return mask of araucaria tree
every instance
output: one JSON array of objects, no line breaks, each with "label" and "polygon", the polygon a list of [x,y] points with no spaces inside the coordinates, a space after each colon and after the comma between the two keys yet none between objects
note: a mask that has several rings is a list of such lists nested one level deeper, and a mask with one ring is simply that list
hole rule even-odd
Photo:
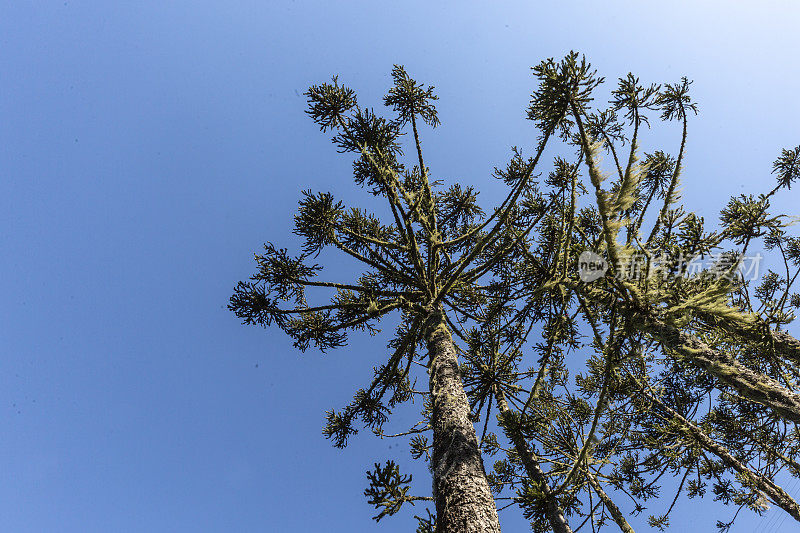
[{"label": "araucaria tree", "polygon": [[[532,70],[538,82],[527,113],[539,132],[530,158],[515,147],[510,162],[493,174],[508,190],[504,200],[487,214],[479,207],[475,189],[435,179],[423,158],[420,129],[439,125],[433,89],[414,81],[400,65],[392,70],[393,85],[384,98],[392,119],[359,105],[354,91],[334,80],[308,89],[308,114],[343,154],[352,154],[354,181],[383,202],[378,212],[344,205],[327,193],[303,191],[293,231],[304,242],[297,256],[268,242],[251,279],[238,284],[228,306],[246,323],[283,329],[301,351],[313,346],[323,351],[343,346],[353,330],[375,334],[393,312],[397,325],[385,361],[347,407],[328,412],[324,434],[342,448],[361,423],[382,437],[392,409],[422,397],[422,422],[398,435],[409,438],[413,457],[430,461],[432,496],[409,495],[409,481],[392,461],[374,466],[365,495],[383,517],[397,513],[407,501],[433,500],[436,514],[418,518],[421,532],[499,532],[496,500],[504,497],[520,507],[535,531],[570,532],[573,518],[596,529],[607,523],[632,533],[620,496],[639,514],[659,492],[658,479],[676,477],[677,493],[665,513],[651,515],[650,525],[664,529],[679,496],[702,497],[711,482],[715,499],[762,513],[769,501],[800,521],[800,507],[774,480],[782,470],[799,478],[800,410],[800,342],[785,331],[800,300],[790,292],[800,266],[800,238],[787,235],[787,216],[769,214],[769,198],[800,178],[800,147],[784,151],[774,165],[779,182],[767,195],[735,198],[721,211],[719,231],[706,231],[703,218],[680,207],[678,191],[687,138],[687,119],[697,111],[686,80],[664,86],[642,85],[632,74],[620,79],[606,110],[592,109],[593,95],[602,82],[586,61],[573,52],[559,62],[547,59]],[[675,157],[659,149],[639,157],[640,131],[654,111],[665,121],[677,120],[682,130]],[[767,272],[756,289],[740,274],[742,259],[758,240],[779,259],[784,273]],[[324,279],[318,259],[340,253],[361,268],[351,279]],[[557,157],[546,178],[536,173],[546,146],[559,140],[575,158]],[[604,150],[613,161],[609,187],[599,159]],[[416,368],[427,371],[427,391],[414,387]],[[487,476],[482,457],[505,453]],[[717,252],[717,262],[697,269],[697,261]],[[585,277],[586,256],[602,270]],[[580,363],[571,381],[567,358]],[[480,433],[472,423],[483,420]]]},{"label": "araucaria tree", "polygon": [[[334,131],[333,141],[341,152],[355,154],[354,180],[385,201],[389,220],[360,208],[348,208],[327,193],[304,192],[295,221],[295,233],[305,240],[301,255],[293,256],[269,243],[257,260],[259,268],[251,281],[239,283],[229,305],[247,324],[276,325],[292,337],[301,351],[312,345],[322,350],[343,346],[348,330],[375,331],[377,322],[393,311],[401,314],[401,324],[390,346],[394,349],[369,386],[357,392],[352,403],[342,410],[329,412],[325,434],[344,447],[357,419],[376,430],[383,425],[392,406],[411,397],[409,375],[419,343],[428,348],[423,363],[429,372],[429,424],[434,434],[431,461],[437,532],[499,532],[498,516],[484,470],[448,322],[447,305],[488,289],[478,284],[504,256],[511,224],[533,226],[543,213],[538,204],[527,206],[520,202],[550,133],[543,135],[535,159],[518,166],[506,177],[512,188],[502,205],[478,225],[475,219],[484,213],[477,207],[475,192],[457,185],[438,191],[423,160],[419,131],[421,124],[438,125],[433,88],[420,85],[398,66],[391,72],[395,83],[383,100],[397,115],[389,120],[359,106],[354,91],[334,81],[308,89],[309,114],[323,131]],[[326,247],[332,247],[362,264],[363,272],[352,280],[318,280],[322,267],[309,261]],[[403,163],[400,138],[405,128],[413,131],[412,166]],[[309,289],[331,291],[327,304],[309,305]]]}]

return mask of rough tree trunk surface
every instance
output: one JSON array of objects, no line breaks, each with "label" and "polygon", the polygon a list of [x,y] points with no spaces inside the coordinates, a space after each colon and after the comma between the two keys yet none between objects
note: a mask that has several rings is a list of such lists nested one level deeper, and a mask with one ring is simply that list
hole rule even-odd
[{"label": "rough tree trunk surface", "polygon": [[431,360],[430,369],[430,389],[432,404],[433,452],[431,462],[433,473],[433,493],[436,509],[436,533],[500,533],[500,527],[494,499],[488,485],[474,427],[469,417],[470,412],[468,400],[464,391],[454,344],[440,309],[431,314],[426,325],[425,337]]},{"label": "rough tree trunk surface", "polygon": [[772,336],[774,340],[776,350],[782,353],[788,358],[796,363],[800,363],[800,341],[786,332],[777,332],[773,331]]},{"label": "rough tree trunk surface", "polygon": [[706,370],[722,382],[732,387],[743,397],[773,409],[783,418],[800,424],[800,395],[784,387],[780,383],[768,376],[760,374],[750,369],[728,354],[710,347],[698,338],[656,320],[650,319],[647,328],[665,344],[686,360]]},{"label": "rough tree trunk surface", "polygon": [[771,347],[775,350],[776,354],[789,360],[800,365],[800,340],[794,337],[786,331],[780,331],[772,330],[766,333],[759,328],[752,327],[748,328],[737,327],[732,325],[724,325],[725,330],[735,336],[741,337],[759,344],[772,345]]}]

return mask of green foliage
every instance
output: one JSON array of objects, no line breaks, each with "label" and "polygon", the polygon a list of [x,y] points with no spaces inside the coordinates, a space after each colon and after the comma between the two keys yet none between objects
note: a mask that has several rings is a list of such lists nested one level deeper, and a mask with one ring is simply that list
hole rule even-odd
[{"label": "green foliage", "polygon": [[538,89],[532,94],[532,99],[528,111],[528,118],[534,121],[541,132],[558,131],[566,138],[574,122],[569,116],[571,103],[581,109],[592,101],[591,93],[604,79],[598,78],[595,71],[587,61],[576,52],[570,52],[565,58],[556,63],[551,57],[532,68],[534,74],[540,82]]},{"label": "green foliage", "polygon": [[398,467],[393,461],[389,460],[384,467],[375,462],[375,470],[366,472],[370,485],[363,493],[368,499],[368,503],[381,512],[373,518],[378,521],[387,516],[394,515],[399,511],[404,503],[409,502],[413,503],[414,499],[407,494],[412,480],[412,475],[405,476],[401,475]]},{"label": "green foliage", "polygon": [[398,120],[403,125],[414,120],[417,115],[427,124],[435,128],[440,122],[433,102],[439,99],[434,93],[434,86],[429,87],[419,84],[408,75],[403,66],[395,65],[392,71],[394,85],[384,98],[384,103],[387,107],[391,107],[399,115]]},{"label": "green foliage", "polygon": [[736,244],[740,245],[755,238],[763,236],[771,229],[779,226],[778,218],[769,217],[767,211],[769,204],[767,198],[763,196],[757,199],[750,195],[741,195],[737,197],[731,198],[726,207],[721,210],[720,219],[727,232]]},{"label": "green foliage", "polygon": [[783,149],[781,155],[773,164],[773,173],[777,175],[778,183],[780,187],[790,188],[792,183],[796,181],[800,178],[800,144],[792,149]]},{"label": "green foliage", "polygon": [[[734,197],[719,211],[720,229],[710,231],[706,218],[681,205],[679,191],[689,120],[697,111],[686,77],[673,84],[644,83],[631,73],[619,79],[606,104],[598,104],[597,91],[604,81],[586,59],[573,51],[561,60],[546,59],[532,69],[537,82],[526,114],[539,130],[538,142],[530,154],[513,146],[508,162],[495,168],[492,176],[508,190],[498,207],[483,209],[476,188],[443,181],[424,163],[419,125],[438,126],[434,88],[417,82],[398,64],[392,71],[393,84],[383,100],[392,118],[359,107],[355,92],[334,80],[308,89],[308,114],[340,151],[353,157],[353,180],[386,203],[382,212],[347,206],[328,193],[302,192],[293,228],[303,251],[296,257],[270,243],[256,257],[257,273],[237,285],[228,305],[244,323],[282,328],[300,350],[341,348],[352,331],[375,335],[391,313],[397,326],[370,384],[358,389],[348,406],[328,412],[324,435],[340,448],[364,425],[382,438],[396,408],[415,403],[423,419],[395,437],[408,438],[412,458],[430,460],[431,391],[417,390],[415,370],[426,384],[431,360],[418,352],[435,314],[456,338],[461,360],[460,373],[483,454],[495,458],[488,478],[494,494],[517,505],[536,531],[550,531],[555,514],[600,528],[613,522],[625,530],[625,516],[650,511],[649,526],[665,531],[682,497],[714,499],[732,507],[763,513],[767,499],[799,519],[800,508],[773,480],[783,471],[800,476],[800,434],[794,426],[800,419],[800,341],[788,334],[800,302],[795,283],[800,273],[800,237],[792,235],[786,215],[770,213],[770,197],[796,182],[800,173],[800,147],[782,151],[772,167],[779,184],[766,194]],[[367,499],[379,510],[377,521],[422,498],[410,495],[411,480],[391,461],[368,473]],[[683,129],[675,150],[638,153],[644,124],[654,128],[658,121],[678,120]],[[746,279],[737,269],[743,257],[761,244],[777,265],[757,280]],[[331,252],[353,264],[351,280],[321,280],[323,266],[311,262]],[[579,258],[584,251],[602,255],[610,263],[606,273],[589,283],[579,276]],[[560,139],[563,145],[549,168],[542,170],[544,148]],[[435,516],[418,517],[418,532],[435,531]],[[662,486],[664,479],[674,479],[677,490],[667,495]],[[602,151],[610,155],[610,171],[601,167]],[[721,532],[730,528],[734,519],[717,523]]]},{"label": "green foliage", "polygon": [[323,132],[340,126],[343,121],[344,114],[358,104],[354,90],[338,85],[338,78],[334,76],[331,83],[325,83],[313,86],[304,94],[308,98],[309,106],[307,112],[314,122],[319,125]]},{"label": "green foliage", "polygon": [[430,511],[426,509],[427,515],[426,517],[415,516],[414,518],[418,521],[418,526],[415,533],[434,533],[436,529],[436,519],[435,515],[431,514]]},{"label": "green foliage", "polygon": [[618,88],[612,91],[612,98],[611,102],[613,111],[625,110],[625,117],[630,124],[649,123],[646,116],[642,111],[656,109],[658,104],[660,86],[652,84],[647,87],[640,85],[639,78],[630,73],[626,77],[619,79]]},{"label": "green foliage", "polygon": [[692,82],[683,76],[679,83],[673,84],[665,84],[665,88],[658,96],[655,103],[662,108],[662,120],[686,120],[689,111],[698,114],[698,107],[696,103],[693,103],[689,95],[689,89]]}]

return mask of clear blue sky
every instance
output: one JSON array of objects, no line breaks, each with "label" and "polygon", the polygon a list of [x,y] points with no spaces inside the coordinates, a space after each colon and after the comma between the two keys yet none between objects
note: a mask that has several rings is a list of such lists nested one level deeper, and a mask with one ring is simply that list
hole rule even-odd
[{"label": "clear blue sky", "polygon": [[[412,75],[438,88],[441,129],[423,132],[433,173],[479,185],[487,203],[501,194],[487,175],[508,157],[510,145],[531,146],[536,134],[523,116],[533,84],[529,67],[548,57],[579,49],[610,81],[631,71],[655,83],[690,77],[702,112],[691,124],[683,192],[690,206],[711,218],[731,194],[763,191],[771,182],[770,165],[780,149],[800,143],[800,73],[798,67],[800,8],[796,2],[469,2],[136,1],[0,1],[0,531],[411,531],[408,512],[375,526],[363,495],[366,468],[391,456],[416,474],[419,494],[430,490],[425,470],[412,464],[408,452],[363,432],[342,452],[321,437],[324,410],[344,405],[384,352],[363,338],[331,354],[297,353],[280,333],[244,327],[224,308],[235,282],[252,273],[252,253],[266,240],[293,247],[289,226],[300,188],[329,190],[345,198],[358,198],[344,160],[304,115],[304,89],[337,73],[369,104],[379,105],[393,63],[403,63]],[[715,520],[731,514],[710,502],[684,501],[676,508],[674,531],[711,531]],[[506,532],[528,530],[515,510],[502,515]],[[779,199],[778,206],[797,215],[800,194]],[[764,522],[744,519],[733,531],[752,531]],[[664,149],[674,151],[675,135],[656,134]],[[800,531],[789,518],[780,531]]]}]

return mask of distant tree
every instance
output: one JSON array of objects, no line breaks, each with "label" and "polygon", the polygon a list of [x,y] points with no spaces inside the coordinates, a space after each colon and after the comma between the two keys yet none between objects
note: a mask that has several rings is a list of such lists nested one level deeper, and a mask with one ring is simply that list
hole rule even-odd
[{"label": "distant tree", "polygon": [[[409,438],[413,457],[429,461],[433,479],[433,497],[409,495],[411,479],[391,460],[369,472],[366,497],[380,511],[375,520],[397,513],[405,503],[434,500],[436,515],[417,516],[420,532],[500,531],[494,498],[506,498],[520,506],[536,531],[569,532],[572,516],[596,528],[611,520],[623,532],[633,531],[617,498],[621,494],[638,514],[658,493],[661,476],[679,478],[679,489],[666,512],[650,516],[650,525],[664,529],[679,496],[701,497],[711,481],[715,499],[762,513],[768,500],[800,520],[800,507],[773,479],[781,470],[800,478],[796,456],[800,443],[795,423],[800,421],[800,342],[784,330],[800,301],[791,291],[800,263],[800,239],[787,235],[788,217],[768,214],[770,197],[800,177],[800,147],[784,151],[774,167],[779,183],[765,196],[735,198],[722,210],[720,230],[706,231],[703,218],[679,206],[679,181],[686,146],[688,117],[698,110],[689,97],[689,82],[644,86],[632,74],[620,79],[606,110],[592,110],[593,94],[603,81],[579,54],[571,53],[561,61],[545,60],[532,70],[539,83],[527,112],[540,134],[531,158],[515,147],[508,164],[493,174],[510,189],[503,202],[486,216],[474,189],[434,179],[422,156],[419,125],[438,126],[433,88],[420,85],[397,65],[392,72],[393,86],[383,100],[396,116],[390,120],[358,105],[355,92],[334,80],[308,89],[309,115],[343,152],[354,154],[354,180],[386,204],[381,212],[346,207],[327,193],[303,192],[293,231],[305,241],[298,256],[268,242],[252,278],[237,285],[229,306],[245,323],[282,328],[301,350],[343,347],[348,331],[377,333],[380,320],[396,310],[400,320],[386,362],[346,408],[328,412],[325,435],[344,447],[360,421],[382,437],[390,412],[400,404],[422,397],[422,421],[395,436]],[[677,156],[654,150],[639,161],[639,133],[653,111],[683,126]],[[783,262],[784,274],[768,273],[754,290],[738,272],[742,259],[758,239]],[[350,258],[363,269],[349,280],[319,280],[322,267],[313,261],[329,247]],[[559,137],[575,159],[558,157],[546,178],[534,174],[547,145]],[[605,271],[590,281],[580,275],[580,258],[586,253],[606,260]],[[605,190],[599,155],[605,150],[613,161],[611,186]],[[428,390],[415,389],[414,367],[428,371]],[[487,477],[482,454],[494,455],[506,453]],[[411,164],[405,163],[400,138],[411,132]],[[717,253],[717,262],[696,270],[692,261]],[[480,439],[472,422],[482,420]],[[733,522],[718,522],[723,531]]]}]

